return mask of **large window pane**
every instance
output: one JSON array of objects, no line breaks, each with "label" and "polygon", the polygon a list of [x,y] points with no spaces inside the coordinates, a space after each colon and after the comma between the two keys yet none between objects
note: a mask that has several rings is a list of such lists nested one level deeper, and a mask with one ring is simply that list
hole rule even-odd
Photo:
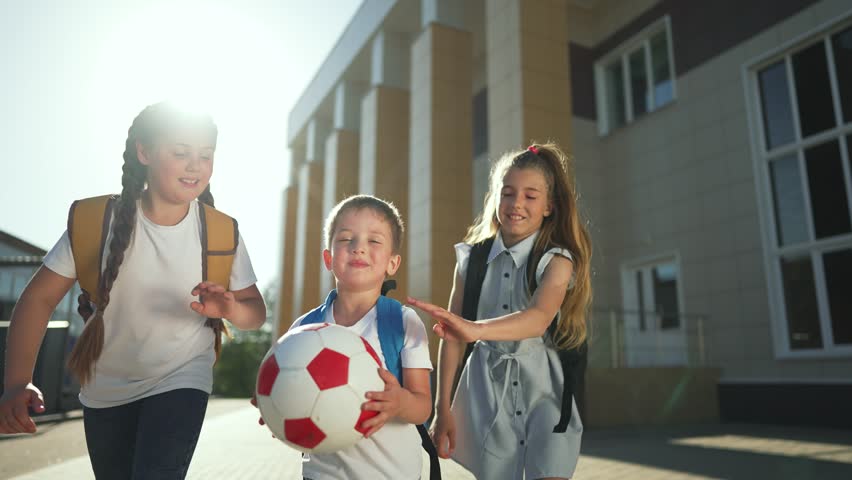
[{"label": "large window pane", "polygon": [[473,97],[473,156],[476,157],[486,152],[488,148],[488,125],[487,102],[487,88],[483,88]]},{"label": "large window pane", "polygon": [[646,330],[646,309],[643,284],[642,270],[636,270],[636,280],[638,301],[639,319],[639,328],[642,332]]},{"label": "large window pane", "polygon": [[656,310],[661,316],[661,328],[677,328],[679,324],[679,312],[677,296],[677,268],[675,264],[663,264],[654,267],[653,272],[654,297]]},{"label": "large window pane", "polygon": [[805,215],[804,196],[802,189],[801,175],[796,154],[791,154],[772,161],[770,165],[770,172],[772,183],[773,202],[777,232],[778,243],[782,246],[808,241],[808,233]]},{"label": "large window pane", "polygon": [[793,117],[790,99],[787,74],[784,61],[780,61],[759,72],[758,76],[760,85],[761,103],[767,150],[792,142],[794,138]]},{"label": "large window pane", "polygon": [[832,44],[834,56],[834,63],[837,75],[837,80],[840,96],[841,109],[843,114],[843,119],[845,123],[852,122],[852,26],[843,31],[836,34],[832,37]]},{"label": "large window pane", "polygon": [[652,66],[652,74],[654,94],[654,109],[669,102],[673,99],[673,84],[671,78],[668,44],[666,31],[663,31],[651,37],[650,42]]},{"label": "large window pane", "polygon": [[819,42],[797,53],[792,56],[801,131],[803,138],[836,126],[825,49],[823,42]]},{"label": "large window pane", "polygon": [[624,125],[626,120],[624,90],[624,77],[622,65],[620,59],[605,67],[606,98],[607,102],[607,110],[610,130],[611,129]]},{"label": "large window pane", "polygon": [[811,261],[809,256],[781,258],[782,279],[788,326],[790,347],[794,350],[799,349],[822,348],[822,340],[820,331],[816,292]]},{"label": "large window pane", "polygon": [[811,208],[816,237],[821,238],[850,232],[850,221],[844,175],[838,141],[831,141],[805,150],[806,165],[810,192]]},{"label": "large window pane", "polygon": [[648,98],[649,94],[648,89],[647,69],[646,69],[644,48],[640,48],[629,55],[630,86],[631,90],[633,111],[633,116],[637,117],[647,112],[649,103]]},{"label": "large window pane", "polygon": [[848,249],[823,254],[823,264],[828,295],[832,329],[835,344],[852,344],[852,297],[849,286],[852,275],[852,250]]}]

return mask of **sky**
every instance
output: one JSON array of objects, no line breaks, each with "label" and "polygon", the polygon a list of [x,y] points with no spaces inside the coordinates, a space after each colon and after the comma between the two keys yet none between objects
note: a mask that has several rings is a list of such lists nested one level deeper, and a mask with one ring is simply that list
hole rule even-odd
[{"label": "sky", "polygon": [[65,230],[68,208],[75,199],[120,192],[122,155],[129,125],[144,106],[167,98],[195,104],[212,114],[220,130],[211,185],[217,208],[237,218],[262,290],[279,276],[282,204],[290,157],[286,136],[288,114],[358,9],[362,0],[74,0],[33,0],[18,2],[2,1],[0,11],[0,229],[48,251]]}]

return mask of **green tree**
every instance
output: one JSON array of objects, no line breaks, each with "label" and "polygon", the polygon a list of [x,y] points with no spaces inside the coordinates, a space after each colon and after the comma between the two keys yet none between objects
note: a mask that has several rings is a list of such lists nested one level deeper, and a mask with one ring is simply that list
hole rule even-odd
[{"label": "green tree", "polygon": [[255,390],[257,371],[262,360],[272,344],[273,338],[273,329],[271,320],[274,313],[276,300],[275,296],[277,289],[274,283],[264,290],[264,296],[267,306],[267,320],[260,329],[252,331],[241,331],[228,324],[234,338],[224,339],[220,356],[213,370],[214,377],[213,394],[229,397],[251,397]]}]

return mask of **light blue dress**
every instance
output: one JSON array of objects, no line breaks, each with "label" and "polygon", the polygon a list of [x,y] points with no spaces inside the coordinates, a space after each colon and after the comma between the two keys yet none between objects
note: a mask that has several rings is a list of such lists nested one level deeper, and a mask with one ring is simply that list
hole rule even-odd
[{"label": "light blue dress", "polygon": [[[456,448],[453,458],[480,479],[533,479],[545,477],[572,478],[578,460],[583,427],[573,398],[572,415],[565,433],[553,433],[554,426],[559,422],[563,387],[563,374],[558,354],[548,339],[538,337],[515,341],[477,341],[463,370],[452,406],[456,427]],[[532,300],[526,289],[526,264],[537,234],[531,236],[510,248],[506,248],[498,233],[488,257],[488,268],[484,279],[478,307],[478,318],[494,318],[527,308]],[[539,285],[545,269],[555,254],[572,260],[571,252],[555,247],[544,254],[536,269],[536,278]],[[455,246],[458,268],[462,279],[466,277],[471,245],[460,243]]]}]

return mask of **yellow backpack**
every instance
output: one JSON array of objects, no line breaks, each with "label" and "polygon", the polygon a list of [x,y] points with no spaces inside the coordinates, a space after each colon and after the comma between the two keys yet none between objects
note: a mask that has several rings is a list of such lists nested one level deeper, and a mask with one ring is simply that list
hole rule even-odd
[{"label": "yellow backpack", "polygon": [[[67,228],[76,268],[77,278],[82,290],[88,293],[92,302],[98,303],[98,287],[102,270],[101,265],[114,205],[118,195],[105,195],[74,201],[70,207]],[[239,239],[238,225],[236,220],[208,205],[200,202],[198,211],[201,222],[201,249],[202,281],[212,281],[228,289],[231,270]],[[226,326],[219,318],[208,318],[208,324],[215,332],[215,348],[217,359],[221,348],[221,334],[230,335]]]}]

